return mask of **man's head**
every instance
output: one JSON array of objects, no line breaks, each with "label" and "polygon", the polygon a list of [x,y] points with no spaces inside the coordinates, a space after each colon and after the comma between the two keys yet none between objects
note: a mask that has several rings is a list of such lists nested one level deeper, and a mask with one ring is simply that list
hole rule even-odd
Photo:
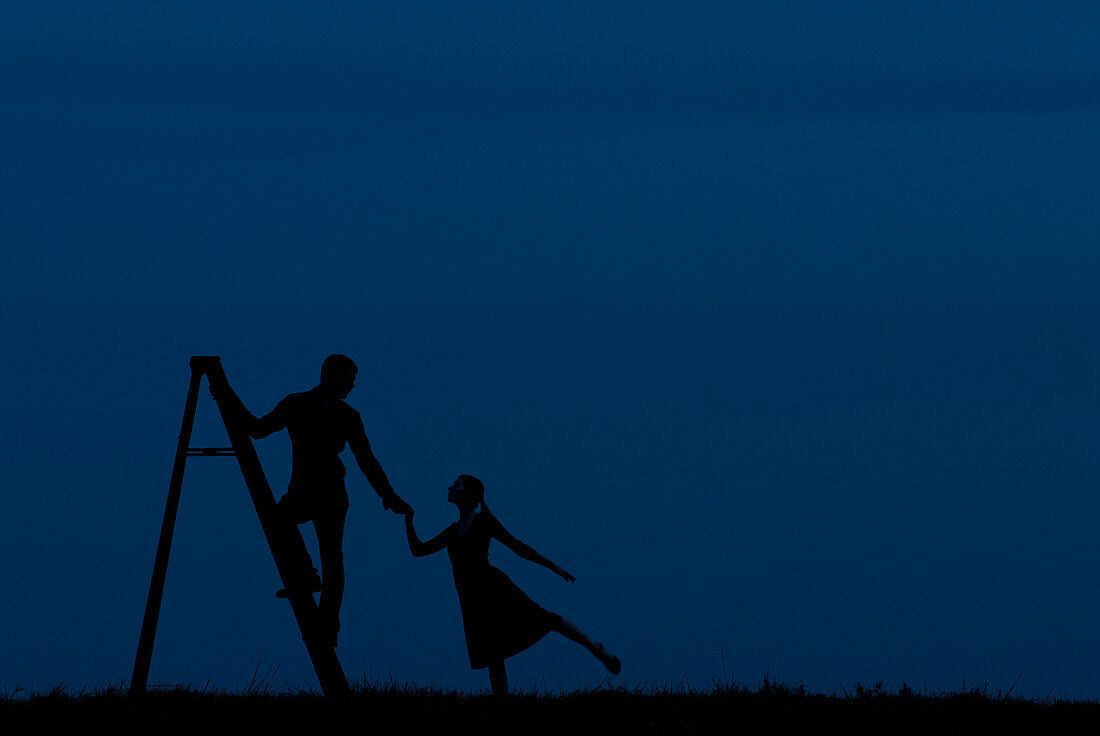
[{"label": "man's head", "polygon": [[358,372],[356,364],[346,355],[334,354],[327,357],[322,363],[320,385],[326,390],[340,399],[346,398],[352,389]]}]

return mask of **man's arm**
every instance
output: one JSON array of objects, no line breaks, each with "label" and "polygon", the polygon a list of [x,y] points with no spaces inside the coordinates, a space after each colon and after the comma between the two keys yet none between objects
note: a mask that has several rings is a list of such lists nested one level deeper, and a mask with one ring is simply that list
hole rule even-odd
[{"label": "man's arm", "polygon": [[260,418],[256,418],[245,406],[224,378],[215,379],[211,378],[209,384],[211,395],[220,403],[224,403],[227,407],[227,413],[234,417],[233,421],[240,423],[253,439],[261,439],[273,433],[286,427],[285,408],[284,402],[280,402],[272,411]]},{"label": "man's arm", "polygon": [[287,425],[284,406],[283,402],[280,402],[271,412],[259,418],[252,417],[249,427],[249,434],[254,439],[261,439],[266,437],[277,431],[284,429]]},{"label": "man's arm", "polygon": [[384,510],[392,510],[399,515],[405,514],[412,508],[395,493],[380,463],[375,456],[360,421],[358,426],[348,441],[349,446],[362,472],[381,499]]}]

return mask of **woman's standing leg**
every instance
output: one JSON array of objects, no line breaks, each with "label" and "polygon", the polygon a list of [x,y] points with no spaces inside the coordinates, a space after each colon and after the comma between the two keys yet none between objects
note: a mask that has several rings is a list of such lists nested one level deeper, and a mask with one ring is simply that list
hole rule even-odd
[{"label": "woman's standing leg", "polygon": [[488,670],[493,695],[504,696],[508,694],[508,682],[504,659],[489,665]]},{"label": "woman's standing leg", "polygon": [[582,645],[596,657],[614,674],[618,674],[621,670],[621,664],[619,659],[610,654],[602,644],[593,641],[573,623],[561,617],[559,622],[552,629],[569,639]]}]

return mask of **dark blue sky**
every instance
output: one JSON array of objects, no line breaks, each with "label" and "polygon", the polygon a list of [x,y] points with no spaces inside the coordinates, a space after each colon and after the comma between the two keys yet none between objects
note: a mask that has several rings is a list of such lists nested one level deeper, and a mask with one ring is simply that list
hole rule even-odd
[{"label": "dark blue sky", "polygon": [[[538,601],[566,615],[623,657],[623,684],[706,684],[724,674],[751,683],[766,674],[826,690],[860,681],[956,688],[973,681],[1037,695],[1100,696],[1096,531],[1098,361],[1100,47],[1096,4],[970,3],[666,3],[182,4],[37,2],[0,10],[0,202],[3,416],[0,554],[12,564],[0,624],[0,689],[106,685],[129,680],[192,354],[221,354],[230,380],[256,413],[315,383],[322,357],[340,351],[359,361],[360,383],[350,397],[394,486],[415,506],[422,536],[451,522],[445,489],[460,471],[482,476],[492,508],[511,531],[578,576],[572,586],[494,546],[492,558]],[[315,685],[246,492],[232,460],[202,459],[189,464],[150,682],[244,687],[259,662],[275,684]],[[400,527],[353,469],[341,659],[350,676],[475,689],[488,682],[469,668],[447,558],[411,559]],[[602,680],[600,664],[565,640],[548,639],[508,663],[520,685],[573,688]],[[284,434],[257,444],[277,494],[289,476],[289,443]],[[224,436],[204,391],[195,444],[222,444]]]}]

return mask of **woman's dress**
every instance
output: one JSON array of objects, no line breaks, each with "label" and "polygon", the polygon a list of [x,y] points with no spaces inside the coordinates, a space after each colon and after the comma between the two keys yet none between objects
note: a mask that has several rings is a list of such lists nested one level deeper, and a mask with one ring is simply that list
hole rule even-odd
[{"label": "woman's dress", "polygon": [[458,594],[471,668],[480,669],[525,650],[540,640],[561,620],[560,616],[547,611],[533,601],[501,571],[488,563],[488,549],[495,532],[504,531],[499,521],[487,511],[483,510],[475,516],[467,530],[460,536],[455,522],[445,531],[449,535],[447,549],[452,565],[454,582]]}]

